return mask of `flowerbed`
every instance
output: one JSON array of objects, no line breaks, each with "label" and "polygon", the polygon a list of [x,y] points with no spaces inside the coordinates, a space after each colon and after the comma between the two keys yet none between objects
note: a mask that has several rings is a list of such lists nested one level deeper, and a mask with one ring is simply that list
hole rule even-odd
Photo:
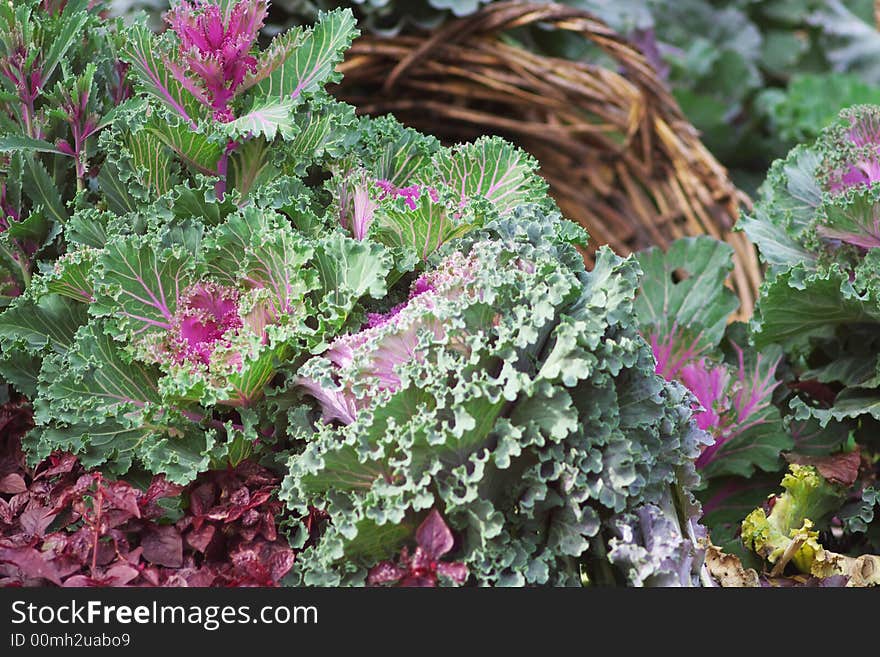
[{"label": "flowerbed", "polygon": [[[725,286],[732,249],[705,237],[624,259],[602,247],[588,272],[579,253],[589,236],[559,214],[531,156],[496,136],[448,147],[389,118],[361,118],[325,90],[357,29],[350,11],[323,12],[314,26],[280,33],[262,50],[256,43],[268,9],[263,1],[233,3],[181,2],[168,12],[163,35],[109,20],[85,1],[0,7],[0,71],[5,79],[1,251],[5,310],[0,314],[0,372],[9,388],[0,416],[4,439],[0,476],[0,576],[5,585],[121,586],[360,585],[713,585],[713,561],[722,551],[767,584],[811,578],[827,583],[874,584],[853,552],[870,545],[874,496],[869,410],[823,406],[840,382],[860,391],[841,391],[838,399],[863,398],[867,383],[838,362],[817,364],[829,354],[848,354],[849,338],[826,344],[836,329],[864,331],[865,301],[831,295],[844,311],[816,319],[812,333],[790,336],[774,305],[781,281],[828,287],[826,270],[799,272],[810,249],[853,258],[856,295],[871,293],[857,278],[877,237],[863,217],[829,221],[798,215],[811,236],[793,248],[791,213],[869,202],[876,146],[873,118],[827,133],[828,150],[794,152],[829,170],[813,192],[800,169],[778,164],[746,229],[776,269],[768,280],[754,328],[727,322],[738,303]],[[829,266],[840,291],[852,280],[838,264]],[[787,491],[762,507],[781,479]],[[773,187],[781,173],[790,177],[786,192]],[[777,262],[779,252],[795,253],[797,263]]]}]

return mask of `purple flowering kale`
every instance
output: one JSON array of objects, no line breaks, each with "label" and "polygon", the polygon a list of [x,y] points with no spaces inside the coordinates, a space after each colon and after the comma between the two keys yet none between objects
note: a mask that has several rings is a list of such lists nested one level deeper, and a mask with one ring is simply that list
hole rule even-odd
[{"label": "purple flowering kale", "polygon": [[691,392],[697,426],[711,436],[710,444],[704,447],[696,463],[704,478],[728,475],[750,476],[756,468],[774,472],[781,464],[781,452],[791,444],[791,439],[783,429],[778,412],[772,404],[772,396],[779,383],[775,375],[781,358],[777,351],[755,354],[739,345],[746,343],[743,338],[725,340],[726,324],[738,302],[723,282],[732,267],[731,248],[707,237],[678,240],[665,254],[658,249],[650,249],[638,255],[645,274],[637,304],[642,331],[650,343],[657,363],[656,372],[670,381],[678,381]]},{"label": "purple flowering kale", "polygon": [[[455,252],[432,271],[423,275],[412,284],[408,300],[393,307],[385,313],[372,313],[367,315],[367,322],[358,332],[342,336],[334,341],[324,355],[332,365],[334,378],[344,378],[353,383],[343,387],[323,386],[312,378],[303,378],[300,384],[320,402],[324,421],[339,420],[346,424],[354,422],[359,408],[370,405],[375,394],[382,392],[395,392],[401,387],[401,380],[397,370],[399,366],[423,360],[427,351],[420,344],[426,332],[434,340],[453,341],[440,319],[433,314],[433,310],[469,293],[466,286],[474,280],[476,262]],[[372,382],[375,393],[355,391],[353,387],[363,388],[363,382]]]},{"label": "purple flowering kale", "polygon": [[4,117],[0,130],[0,308],[24,291],[36,271],[45,263],[50,263],[64,249],[63,225],[69,218],[68,203],[76,196],[83,198],[100,174],[102,159],[95,142],[114,118],[114,91],[129,89],[124,79],[119,77],[119,61],[113,50],[113,34],[101,26],[100,5],[86,2],[47,3],[36,0],[25,0],[0,6],[0,113]]},{"label": "purple flowering kale", "polygon": [[212,282],[196,283],[184,291],[179,302],[179,306],[171,325],[172,353],[179,362],[189,361],[207,364],[211,362],[217,347],[228,347],[231,341],[224,336],[233,335],[243,328],[245,322],[239,313],[239,291],[233,288],[226,288]]},{"label": "purple flowering kale", "polygon": [[[276,36],[265,50],[259,51],[256,40],[267,13],[266,0],[242,0],[232,3],[216,3],[205,0],[175,2],[164,18],[171,28],[158,38],[142,25],[129,30],[121,51],[137,90],[156,104],[156,112],[143,116],[140,103],[131,103],[124,119],[130,128],[107,143],[117,160],[133,162],[133,171],[123,166],[122,179],[150,196],[165,193],[177,173],[175,163],[182,164],[187,175],[212,177],[216,196],[245,196],[276,169],[268,145],[279,136],[289,142],[289,165],[304,165],[309,158],[321,155],[343,142],[352,117],[350,108],[332,100],[323,90],[324,85],[339,78],[334,68],[357,32],[351,12],[340,10],[323,14],[312,29],[297,28]],[[121,190],[117,195],[131,195]]]},{"label": "purple flowering kale", "polygon": [[[877,450],[875,424],[880,393],[877,376],[880,328],[880,180],[880,107],[861,105],[848,109],[811,144],[802,144],[772,166],[753,211],[742,219],[741,226],[757,246],[769,269],[752,324],[754,346],[762,351],[780,344],[784,352],[787,384],[780,407],[790,428],[795,445],[790,460],[799,464],[803,458],[832,458],[856,445],[867,451]],[[839,521],[835,548],[855,553],[866,548],[863,535],[844,521]],[[847,495],[850,502],[837,504],[842,518],[859,505],[862,491],[871,487],[870,481],[854,485]],[[827,522],[818,529],[828,529]]]},{"label": "purple flowering kale", "polygon": [[[740,539],[744,515],[761,504],[781,476],[784,462],[810,464],[832,459],[838,462],[857,445],[870,450],[877,446],[873,428],[880,399],[878,349],[880,245],[880,128],[880,107],[857,106],[843,112],[837,122],[825,130],[814,144],[800,146],[772,166],[753,211],[742,218],[741,225],[758,247],[769,270],[749,328],[733,324],[723,332],[710,329],[725,291],[720,287],[727,269],[711,265],[710,247],[674,245],[667,256],[651,251],[639,258],[647,275],[640,299],[642,330],[654,348],[660,373],[683,384],[692,394],[697,423],[712,439],[695,461],[704,483],[699,495],[713,542],[746,558],[755,558]],[[809,519],[822,531],[833,530],[836,549],[858,553],[865,546],[865,537],[839,517]],[[843,518],[862,505],[861,499],[874,477],[869,473],[846,483],[836,506]]]},{"label": "purple flowering kale", "polygon": [[[880,107],[859,105],[843,112],[838,123],[826,129],[814,144],[798,146],[785,160],[774,163],[753,214],[744,219],[744,228],[758,246],[774,273],[762,291],[755,322],[757,347],[777,342],[789,350],[800,350],[793,388],[801,392],[791,408],[798,406],[799,419],[816,418],[825,427],[871,413],[876,358],[873,326],[880,322],[880,298],[876,297],[880,234],[880,188],[876,172],[880,143]],[[830,394],[813,394],[823,390]]]},{"label": "purple flowering kale", "polygon": [[826,186],[830,192],[837,194],[853,188],[865,185],[869,186],[880,180],[880,131],[878,131],[878,116],[876,111],[869,108],[846,113],[845,118],[849,125],[838,132],[834,139],[838,151],[829,156]]},{"label": "purple flowering kale", "polygon": [[[677,506],[687,500],[702,435],[693,425],[686,392],[657,377],[651,352],[635,331],[632,309],[636,271],[634,261],[621,261],[605,250],[589,274],[573,246],[558,242],[567,224],[530,206],[503,211],[493,223],[446,242],[426,257],[423,271],[409,278],[399,293],[302,365],[297,388],[320,409],[313,429],[296,433],[304,443],[303,453],[291,456],[281,494],[299,514],[314,506],[326,510],[332,521],[314,548],[303,551],[294,567],[292,580],[308,585],[380,583],[433,584],[443,573],[441,554],[462,567],[445,578],[451,583],[463,580],[466,565],[469,583],[488,585],[581,585],[585,577],[597,583],[633,582],[623,568],[573,567],[608,539],[612,518],[646,504]],[[460,186],[433,185],[449,218],[462,211]],[[682,571],[695,575],[700,563],[690,532],[681,529]],[[431,508],[441,515],[456,541],[444,529],[428,540],[419,529]],[[383,212],[409,213],[405,199],[379,199]],[[378,217],[366,240],[387,238]],[[408,234],[417,255],[426,233]],[[662,415],[676,429],[670,434],[654,421]],[[621,577],[607,582],[602,578],[612,571]],[[485,211],[485,196],[475,207]],[[406,242],[389,240],[392,249]]]},{"label": "purple flowering kale", "polygon": [[778,422],[778,415],[772,405],[772,394],[779,384],[775,377],[780,355],[766,364],[764,354],[757,354],[754,363],[746,365],[743,351],[737,344],[731,343],[737,359],[735,368],[723,363],[713,364],[704,357],[683,367],[678,378],[696,397],[698,410],[695,416],[698,426],[713,435],[714,442],[703,450],[696,462],[697,468],[701,470],[720,459],[731,458],[725,447],[738,438],[753,429],[769,422]]},{"label": "purple flowering kale", "polygon": [[655,247],[638,255],[645,274],[637,304],[642,333],[649,340],[656,359],[656,371],[666,379],[681,384],[689,393],[696,423],[706,436],[694,463],[702,482],[696,493],[703,506],[701,522],[708,528],[713,542],[729,550],[743,552],[737,536],[739,524],[752,505],[767,495],[776,475],[784,467],[783,454],[796,447],[793,436],[785,426],[773,395],[780,390],[782,354],[776,346],[757,351],[749,346],[749,336],[742,325],[726,323],[738,303],[724,283],[732,267],[731,247],[707,237],[677,240],[665,254]]},{"label": "purple flowering kale", "polygon": [[241,88],[247,75],[256,71],[258,61],[251,53],[268,10],[266,0],[242,0],[222,6],[213,4],[208,0],[196,0],[190,3],[184,0],[172,8],[164,18],[179,39],[179,53],[183,64],[167,59],[165,63],[177,81],[202,103],[210,107],[216,120],[226,122],[235,118],[229,104]]},{"label": "purple flowering kale", "polygon": [[702,334],[691,338],[686,331],[679,328],[674,322],[667,332],[655,331],[657,332],[647,331],[646,337],[652,348],[657,363],[656,372],[668,380],[679,379],[684,368],[699,358],[701,353],[709,347],[702,343]]}]

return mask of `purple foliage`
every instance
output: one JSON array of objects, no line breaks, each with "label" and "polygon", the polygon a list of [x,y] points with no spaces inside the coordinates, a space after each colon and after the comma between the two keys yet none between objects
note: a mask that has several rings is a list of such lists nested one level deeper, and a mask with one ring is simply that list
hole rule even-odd
[{"label": "purple foliage", "polygon": [[880,179],[880,155],[876,154],[866,154],[852,162],[842,164],[840,168],[835,170],[830,174],[828,183],[830,191],[834,193],[840,193],[860,185],[871,185]]},{"label": "purple foliage", "polygon": [[407,547],[403,548],[397,562],[383,561],[373,567],[368,574],[367,584],[371,586],[392,585],[407,587],[436,587],[440,576],[459,584],[464,583],[468,575],[467,566],[463,563],[440,562],[441,558],[453,549],[454,537],[438,511],[433,508],[426,518],[418,528],[415,535],[417,547],[411,555]]},{"label": "purple foliage", "polygon": [[[349,175],[339,188],[339,220],[342,227],[349,231],[356,240],[365,240],[375,217],[375,212],[382,201],[399,198],[403,198],[406,205],[410,210],[415,210],[423,192],[427,192],[433,202],[439,202],[439,193],[432,187],[416,183],[406,186],[400,187],[385,179],[375,179],[362,170]],[[376,189],[378,194],[373,195]]]},{"label": "purple foliage", "polygon": [[746,366],[743,351],[736,343],[731,343],[737,356],[737,366],[734,370],[728,365],[700,355],[704,350],[698,346],[700,337],[692,339],[674,325],[669,335],[661,338],[654,334],[648,335],[657,363],[656,372],[668,380],[679,380],[696,398],[694,418],[699,428],[710,433],[715,439],[714,444],[705,448],[696,462],[698,468],[704,467],[715,459],[717,452],[729,441],[762,422],[762,412],[771,405],[773,392],[780,382],[774,378],[780,358],[767,366],[765,357],[759,353],[753,365]]},{"label": "purple foliage", "polygon": [[172,322],[171,348],[178,362],[188,362],[209,364],[215,349],[228,344],[227,337],[230,331],[237,331],[244,325],[238,312],[239,294],[237,290],[211,282],[202,282],[192,286],[184,292],[178,302],[177,311]]},{"label": "purple foliage", "polygon": [[114,64],[114,70],[116,78],[111,84],[110,90],[114,106],[116,106],[133,96],[133,89],[127,78],[128,72],[131,65],[118,59]]},{"label": "purple foliage", "polygon": [[728,420],[723,417],[730,406],[730,400],[728,396],[728,390],[730,383],[730,372],[724,364],[713,365],[704,357],[695,362],[686,365],[680,369],[680,380],[694,395],[699,403],[699,407],[694,416],[699,428],[708,431],[714,431],[723,427]]},{"label": "purple foliage", "polygon": [[[623,514],[612,521],[615,536],[610,541],[609,560],[626,572],[630,584],[637,586],[670,587],[691,586],[695,568],[696,546],[684,536],[678,522],[656,505],[648,504],[640,507],[632,513]],[[695,535],[705,536],[705,529],[693,522],[692,527]]]},{"label": "purple foliage", "polygon": [[382,191],[378,200],[384,200],[387,198],[403,198],[407,206],[410,210],[415,210],[419,199],[423,192],[427,192],[431,199],[435,203],[439,201],[439,195],[436,189],[429,186],[416,183],[404,187],[395,186],[390,180],[378,179],[375,184]]},{"label": "purple foliage", "polygon": [[365,325],[366,328],[373,328],[382,326],[393,320],[402,310],[406,308],[413,299],[423,294],[436,292],[436,288],[428,276],[422,275],[412,285],[409,293],[408,300],[393,307],[388,311],[384,313],[367,313],[367,321]]},{"label": "purple foliage", "polygon": [[880,179],[880,128],[880,118],[875,111],[864,111],[849,113],[850,126],[846,132],[838,154],[839,159],[834,160],[828,178],[829,191],[839,193],[860,185],[871,185]]},{"label": "purple foliage", "polygon": [[56,147],[63,152],[74,158],[77,178],[81,181],[86,173],[85,167],[84,154],[86,140],[99,130],[99,116],[94,112],[89,111],[90,89],[86,88],[79,88],[75,94],[66,89],[62,90],[61,110],[70,129],[72,142],[60,139],[56,143]]},{"label": "purple foliage", "polygon": [[696,396],[704,410],[697,415],[698,424],[715,437],[715,443],[704,450],[695,463],[700,469],[714,460],[719,450],[730,441],[750,429],[765,422],[762,412],[772,405],[772,393],[780,383],[774,376],[780,361],[779,357],[765,369],[761,366],[765,357],[758,352],[754,366],[747,367],[744,361],[744,353],[738,345],[732,343],[737,355],[738,362],[735,377],[719,374],[716,370],[724,365],[713,366],[702,360],[693,367],[684,383]]},{"label": "purple foliage", "polygon": [[39,138],[43,136],[39,126],[36,121],[35,101],[42,91],[44,83],[41,60],[30,56],[28,46],[23,35],[20,31],[13,34],[14,42],[8,45],[8,54],[0,59],[0,72],[12,85],[19,100],[22,119],[25,131],[28,136]]},{"label": "purple foliage", "polygon": [[370,227],[374,218],[374,213],[379,204],[371,195],[371,180],[364,171],[350,176],[339,188],[339,195],[340,213],[339,218],[341,226],[350,232],[354,238],[361,241],[366,239]]},{"label": "purple foliage", "polygon": [[736,413],[736,422],[740,427],[740,431],[745,430],[744,425],[757,413],[771,404],[771,394],[780,383],[775,378],[776,370],[781,359],[780,357],[769,367],[766,374],[762,377],[761,372],[761,364],[764,359],[763,354],[757,352],[755,367],[747,368],[744,362],[744,352],[738,345],[732,343],[738,359],[737,379],[733,402]]},{"label": "purple foliage", "polygon": [[[167,482],[162,476],[154,477],[146,490],[140,490],[123,481],[111,481],[96,471],[86,471],[71,454],[55,454],[32,470],[26,466],[19,438],[32,426],[28,405],[19,403],[0,406],[0,585],[25,586],[52,584],[62,586],[276,586],[292,567],[296,555],[276,529],[275,521],[284,506],[273,497],[280,481],[273,473],[252,462],[243,462],[236,469],[207,472],[186,488]],[[189,501],[184,513],[175,523],[166,518],[161,499],[182,498]],[[323,517],[310,515],[303,520],[310,535],[317,531],[317,521]]]},{"label": "purple foliage", "polygon": [[850,141],[857,147],[876,147],[880,146],[880,116],[872,112],[864,112],[857,115],[850,115],[850,127],[847,134]]},{"label": "purple foliage", "polygon": [[0,232],[7,230],[11,224],[20,220],[20,216],[18,211],[14,205],[9,201],[6,182],[0,182]]},{"label": "purple foliage", "polygon": [[685,330],[678,327],[675,322],[667,335],[662,335],[655,333],[649,333],[647,337],[650,343],[657,363],[655,372],[668,380],[677,380],[680,376],[682,369],[688,364],[696,361],[705,348],[699,344],[702,338],[701,334],[691,339]]},{"label": "purple foliage", "polygon": [[[229,105],[248,73],[256,70],[257,60],[249,53],[256,40],[268,11],[266,0],[241,0],[225,9],[207,0],[195,0],[191,3],[185,0],[166,13],[165,19],[180,40],[180,53],[188,69],[186,70],[170,60],[165,63],[177,80],[204,104],[211,108],[216,120],[226,122],[234,119]],[[193,80],[189,75],[195,75],[197,80]]]}]

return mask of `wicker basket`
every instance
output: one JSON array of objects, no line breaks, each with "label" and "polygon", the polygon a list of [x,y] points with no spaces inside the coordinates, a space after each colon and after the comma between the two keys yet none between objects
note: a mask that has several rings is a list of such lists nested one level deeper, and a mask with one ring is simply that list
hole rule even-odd
[{"label": "wicker basket", "polygon": [[[563,213],[589,229],[593,245],[609,244],[619,253],[628,253],[654,244],[664,246],[680,236],[707,234],[727,240],[735,250],[735,267],[730,284],[742,301],[740,317],[750,316],[762,274],[754,250],[742,233],[730,233],[741,203],[749,201],[730,181],[725,170],[704,147],[698,135],[648,61],[633,45],[590,14],[561,5],[506,2],[493,4],[468,18],[452,21],[429,35],[386,38],[368,35],[357,39],[340,69],[346,75],[337,93],[367,114],[393,113],[406,124],[432,133],[451,143],[490,133],[503,134],[535,155]],[[535,23],[582,34],[619,64],[616,70],[592,64],[542,56],[504,41],[503,32]]]}]

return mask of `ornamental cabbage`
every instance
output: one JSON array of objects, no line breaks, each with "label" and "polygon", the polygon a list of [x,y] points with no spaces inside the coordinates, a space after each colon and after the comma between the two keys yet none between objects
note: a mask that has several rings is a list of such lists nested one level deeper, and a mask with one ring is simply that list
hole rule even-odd
[{"label": "ornamental cabbage", "polygon": [[[363,583],[368,565],[388,556],[387,547],[409,537],[429,510],[439,507],[462,541],[454,560],[465,564],[476,583],[503,585],[542,584],[579,585],[584,575],[597,582],[615,582],[607,567],[579,564],[610,538],[629,514],[679,503],[674,490],[694,483],[693,464],[702,434],[690,423],[685,390],[655,375],[652,353],[634,326],[633,304],[639,272],[635,263],[600,249],[594,270],[588,273],[570,239],[580,237],[572,226],[531,206],[520,206],[510,214],[445,245],[430,258],[426,272],[412,281],[403,300],[332,342],[326,350],[303,364],[297,384],[318,402],[323,420],[299,432],[305,450],[290,457],[281,496],[302,513],[311,505],[324,507],[333,521],[316,547],[300,554],[295,570],[305,584]],[[688,573],[681,583],[691,584],[700,564],[686,530],[675,523],[673,534],[683,547],[677,566]],[[629,581],[640,584],[649,577],[641,571]]]}]

